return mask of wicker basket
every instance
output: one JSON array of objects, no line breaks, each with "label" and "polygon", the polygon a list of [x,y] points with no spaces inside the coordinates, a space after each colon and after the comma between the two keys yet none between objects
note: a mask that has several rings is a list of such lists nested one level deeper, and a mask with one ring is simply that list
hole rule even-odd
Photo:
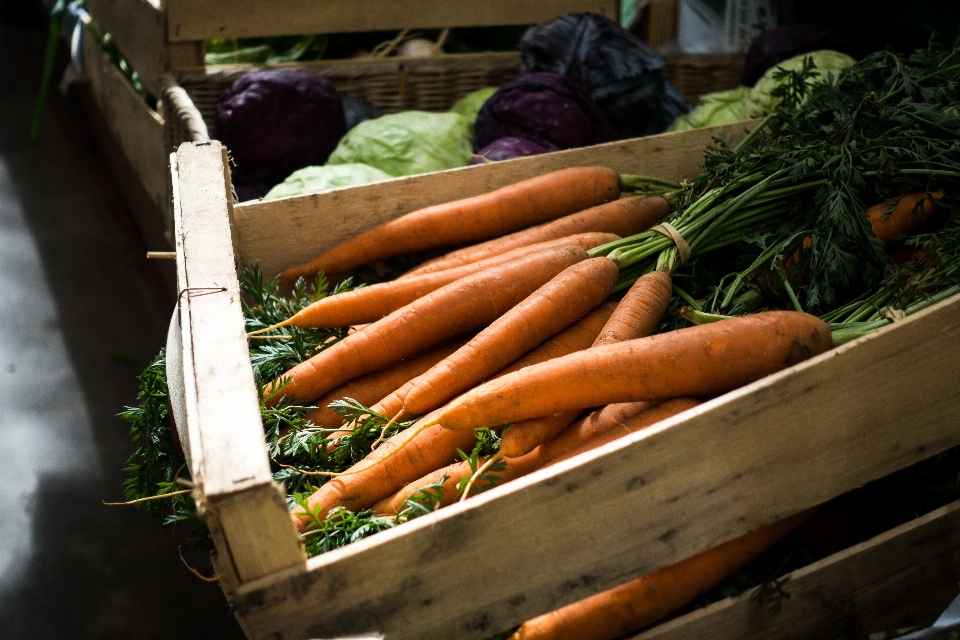
[{"label": "wicker basket", "polygon": [[745,60],[744,54],[694,54],[674,53],[665,55],[669,64],[663,70],[665,78],[678,88],[686,101],[695,106],[701,95],[708,93],[736,88],[742,84]]},{"label": "wicker basket", "polygon": [[470,92],[486,86],[499,86],[517,77],[519,73],[520,57],[518,52],[496,52],[492,53],[456,54],[417,58],[390,58],[265,65],[232,65],[178,73],[175,77],[164,76],[163,92],[168,106],[165,121],[165,136],[171,151],[186,141],[200,142],[209,139],[218,102],[224,90],[240,77],[252,71],[263,69],[298,69],[321,75],[330,80],[340,93],[364,98],[387,113],[409,110],[444,111]]}]

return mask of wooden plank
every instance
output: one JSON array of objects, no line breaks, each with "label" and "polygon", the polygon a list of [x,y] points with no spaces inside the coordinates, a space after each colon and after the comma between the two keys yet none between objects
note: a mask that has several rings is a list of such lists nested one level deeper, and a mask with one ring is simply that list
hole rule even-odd
[{"label": "wooden plank", "polygon": [[657,425],[403,526],[307,561],[309,573],[293,576],[279,574],[239,588],[235,604],[253,638],[323,637],[377,631],[394,640],[483,637],[703,551],[755,528],[817,504],[960,443],[960,385],[956,385],[960,343],[960,295],[894,325],[709,402]]},{"label": "wooden plank", "polygon": [[960,576],[960,502],[955,502],[933,512],[790,574],[784,589],[790,594],[779,614],[771,615],[766,605],[762,605],[748,593],[741,597],[728,599],[668,622],[635,636],[631,640],[684,640],[691,638],[771,640],[836,637],[837,630],[852,629],[879,632],[918,624],[937,607],[944,607],[957,595]]},{"label": "wooden plank", "polygon": [[181,145],[173,178],[176,185],[175,211],[182,336],[186,413],[192,476],[199,489],[198,512],[210,525],[224,568],[235,585],[293,566],[303,567],[304,554],[281,494],[272,477],[264,444],[257,392],[250,365],[234,263],[230,222],[229,176],[225,150],[218,142]]},{"label": "wooden plank", "polygon": [[167,0],[168,23],[167,34],[169,42],[198,41],[213,38],[231,38],[389,30],[407,28],[418,29],[456,27],[535,24],[570,12],[590,11],[618,19],[618,4],[617,0],[485,0],[481,2],[463,2],[459,0],[273,0],[269,3],[258,0]]},{"label": "wooden plank", "polygon": [[145,0],[88,0],[87,9],[90,14],[114,40],[120,50],[134,69],[138,71],[141,81],[148,90],[155,95],[159,95],[158,78],[165,69],[165,36],[163,14],[157,1]]},{"label": "wooden plank", "polygon": [[162,118],[145,103],[122,74],[96,44],[92,34],[86,32],[84,47],[86,72],[91,81],[91,89],[94,98],[110,132],[119,145],[124,157],[135,172],[144,189],[160,211],[169,211],[170,203],[168,158],[164,135]]},{"label": "wooden plank", "polygon": [[200,69],[204,67],[205,63],[205,47],[204,42],[179,42],[171,43],[167,42],[165,48],[165,70]]},{"label": "wooden plank", "polygon": [[741,139],[752,122],[633,139],[495,163],[396,179],[370,185],[332,190],[324,193],[242,204],[236,207],[237,250],[243,265],[257,259],[266,274],[271,275],[311,259],[334,244],[365,229],[422,207],[484,193],[508,184],[566,167],[599,165],[608,166],[621,173],[640,173],[675,180],[695,178],[705,148],[715,134],[728,133],[736,140]]}]

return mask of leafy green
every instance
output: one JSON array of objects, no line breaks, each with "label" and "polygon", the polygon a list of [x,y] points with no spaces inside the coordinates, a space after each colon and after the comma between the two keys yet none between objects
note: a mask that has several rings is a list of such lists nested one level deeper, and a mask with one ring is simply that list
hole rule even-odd
[{"label": "leafy green", "polygon": [[[186,487],[177,480],[189,482],[190,478],[183,453],[173,445],[168,404],[165,349],[161,351],[139,377],[138,407],[128,407],[120,416],[131,424],[131,436],[136,448],[127,461],[123,470],[129,477],[123,483],[125,500],[139,500],[180,491]],[[205,524],[196,515],[195,505],[188,493],[161,499],[140,502],[133,505],[160,519],[165,524],[183,523],[190,530],[199,534],[200,547],[212,549]]]}]

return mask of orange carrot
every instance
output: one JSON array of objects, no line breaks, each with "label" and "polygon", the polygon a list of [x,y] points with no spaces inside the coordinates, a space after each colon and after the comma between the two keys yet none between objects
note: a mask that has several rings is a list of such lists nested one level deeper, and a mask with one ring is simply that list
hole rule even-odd
[{"label": "orange carrot", "polygon": [[638,278],[625,295],[593,345],[594,347],[621,342],[651,335],[663,317],[672,295],[672,280],[670,274],[659,271],[653,271]]},{"label": "orange carrot", "polygon": [[[590,346],[616,307],[614,302],[606,302],[576,323],[543,343],[506,368],[490,378],[493,379],[531,365],[546,361],[584,349]],[[410,382],[383,398],[370,409],[382,415],[395,416],[403,409],[403,401],[413,383]]]},{"label": "orange carrot", "polygon": [[[422,489],[443,479],[440,489],[442,496],[438,506],[446,506],[456,501],[459,496],[459,484],[473,475],[473,470],[468,461],[460,461],[434,471],[419,479],[408,484],[394,494],[374,504],[372,509],[375,514],[391,516],[396,515],[403,507],[404,503]],[[530,473],[543,466],[542,457],[538,450],[525,456],[502,461],[503,469],[487,472],[497,485]],[[479,490],[487,488],[480,485]]]},{"label": "orange carrot", "polygon": [[[576,454],[599,446],[616,438],[649,426],[698,404],[696,400],[684,398],[671,400],[659,404],[642,402],[608,406],[573,424],[556,437],[545,444],[522,456],[502,460],[503,470],[486,472],[500,484],[512,480]],[[402,508],[403,503],[424,487],[436,483],[444,476],[440,506],[451,504],[458,496],[458,484],[465,478],[469,478],[473,472],[468,462],[462,461],[433,472],[405,486],[393,495],[378,502],[373,508],[375,514],[394,515]]]},{"label": "orange carrot", "polygon": [[311,402],[351,379],[391,365],[443,341],[488,324],[520,302],[567,267],[588,258],[582,248],[568,245],[543,251],[458,280],[396,311],[361,331],[350,335],[294,367],[282,376],[290,381],[283,394],[299,401]]},{"label": "orange carrot", "polygon": [[711,589],[755,559],[798,526],[812,513],[811,509],[758,529],[673,565],[526,622],[511,636],[510,640],[612,640],[649,625],[684,606]]},{"label": "orange carrot", "polygon": [[544,362],[588,348],[594,340],[616,308],[616,302],[609,301],[604,303],[579,321],[545,342],[490,378],[492,380],[530,366]]},{"label": "orange carrot", "polygon": [[885,244],[889,246],[895,236],[913,233],[926,221],[933,212],[937,201],[945,198],[945,192],[941,189],[933,193],[918,192],[904,195],[896,204],[891,212],[891,205],[887,203],[881,203],[868,207],[865,212],[875,236]]},{"label": "orange carrot", "polygon": [[583,413],[582,407],[572,410],[554,413],[550,415],[521,420],[505,431],[501,440],[500,452],[505,458],[512,459],[527,454],[541,444],[563,431]]},{"label": "orange carrot", "polygon": [[322,270],[329,274],[342,273],[374,261],[406,253],[491,238],[531,225],[558,218],[617,198],[620,192],[619,177],[612,169],[601,167],[575,167],[561,170],[519,182],[482,195],[420,209],[357,234],[336,245],[308,263],[285,271],[280,278],[284,283],[291,283],[301,276],[310,277]]},{"label": "orange carrot", "polygon": [[509,365],[522,355],[572,324],[600,305],[610,293],[619,275],[619,270],[614,262],[603,256],[586,260],[570,266],[533,293],[525,300],[501,316],[460,349],[414,380],[404,400],[403,415],[409,416],[422,415],[439,407],[447,401]]},{"label": "orange carrot", "polygon": [[596,411],[575,422],[542,446],[544,459],[550,464],[568,459],[585,451],[599,447],[631,433],[641,430],[700,404],[699,400],[691,398],[675,398],[658,403],[642,402],[612,404]]},{"label": "orange carrot", "polygon": [[[332,391],[316,402],[317,409],[304,415],[304,418],[323,428],[339,428],[343,423],[343,417],[328,406],[331,402],[348,398],[354,399],[366,407],[375,402],[386,394],[426,371],[458,349],[466,343],[467,339],[458,339],[422,355],[414,357],[389,368],[366,375],[351,381]],[[330,438],[350,432],[345,430],[343,433],[333,433]]]},{"label": "orange carrot", "polygon": [[[360,461],[347,470],[347,474],[333,478],[323,485],[307,499],[311,509],[318,509],[321,520],[335,507],[343,507],[355,512],[364,509],[389,496],[405,485],[457,459],[457,449],[471,451],[477,439],[472,431],[452,432],[436,425],[423,429],[418,428],[432,416],[427,416],[418,423],[390,438]],[[312,519],[298,508],[291,514],[299,530],[304,531]]]},{"label": "orange carrot", "polygon": [[593,348],[537,365],[484,384],[459,397],[444,408],[437,417],[438,422],[451,429],[471,429],[486,425],[505,424],[532,417],[611,403],[710,395],[724,393],[830,349],[831,337],[828,326],[816,317],[798,312],[772,311],[682,329],[635,340]]},{"label": "orange carrot", "polygon": [[460,249],[426,262],[405,274],[401,278],[454,268],[525,246],[584,232],[606,232],[625,237],[640,233],[662,220],[669,213],[670,205],[666,200],[658,196],[640,196],[624,198],[589,208],[553,221],[485,242]]},{"label": "orange carrot", "polygon": [[[642,276],[633,284],[616,309],[593,344],[594,347],[652,335],[665,312],[672,293],[672,280],[669,274],[655,271]],[[580,409],[520,421],[504,434],[500,449],[502,455],[509,458],[523,455],[563,430],[580,415]]]},{"label": "orange carrot", "polygon": [[605,233],[585,233],[527,247],[453,269],[375,284],[323,298],[311,304],[283,322],[254,333],[262,333],[284,326],[332,328],[375,321],[429,293],[459,279],[540,251],[565,245],[575,245],[587,250],[620,239],[617,235]]}]

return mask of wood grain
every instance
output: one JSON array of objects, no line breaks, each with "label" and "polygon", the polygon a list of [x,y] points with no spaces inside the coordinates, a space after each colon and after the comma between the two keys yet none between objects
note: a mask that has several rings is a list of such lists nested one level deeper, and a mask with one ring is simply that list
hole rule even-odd
[{"label": "wood grain", "polygon": [[326,637],[376,631],[393,640],[485,637],[522,621],[696,554],[755,528],[817,504],[960,443],[960,385],[956,385],[960,343],[960,297],[955,297],[894,325],[702,405],[663,423],[418,520],[308,561],[308,573],[275,575],[239,588],[236,603],[252,638]]},{"label": "wood grain", "polygon": [[257,0],[167,0],[168,23],[167,35],[170,42],[210,39],[389,30],[456,27],[535,24],[567,13],[589,11],[618,19],[618,2],[614,0],[485,0],[481,2],[463,2],[459,0],[272,0],[268,3]]},{"label": "wood grain", "polygon": [[217,142],[181,145],[172,177],[178,193],[174,199],[183,350],[182,362],[185,369],[185,402],[192,477],[199,487],[198,512],[208,522],[230,582],[240,584],[291,566],[303,567],[304,555],[281,494],[273,482],[263,434],[256,388],[249,359],[233,255],[230,219],[232,201],[227,198],[229,179],[225,149]]},{"label": "wood grain", "polygon": [[242,204],[235,208],[238,258],[243,266],[257,259],[266,275],[272,276],[289,267],[306,262],[336,243],[367,228],[423,207],[475,195],[551,171],[573,166],[608,166],[621,173],[638,173],[676,180],[695,178],[705,149],[715,134],[730,134],[735,141],[743,137],[752,122],[742,123],[621,141],[501,162],[390,180],[375,184],[331,190],[324,193]]},{"label": "wood grain", "polygon": [[792,638],[796,640],[834,637],[839,629],[860,629],[873,633],[920,624],[933,611],[946,606],[960,591],[960,505],[958,501],[792,573],[784,588],[790,595],[777,615],[773,615],[748,592],[741,597],[728,599],[663,624],[635,636],[630,640],[685,640],[690,638],[770,640]]},{"label": "wood grain", "polygon": [[109,130],[118,143],[124,156],[137,175],[144,189],[160,211],[168,211],[170,202],[168,156],[164,138],[164,121],[134,90],[127,80],[102,51],[89,31],[85,31],[84,51],[86,74],[90,80],[91,92]]}]

